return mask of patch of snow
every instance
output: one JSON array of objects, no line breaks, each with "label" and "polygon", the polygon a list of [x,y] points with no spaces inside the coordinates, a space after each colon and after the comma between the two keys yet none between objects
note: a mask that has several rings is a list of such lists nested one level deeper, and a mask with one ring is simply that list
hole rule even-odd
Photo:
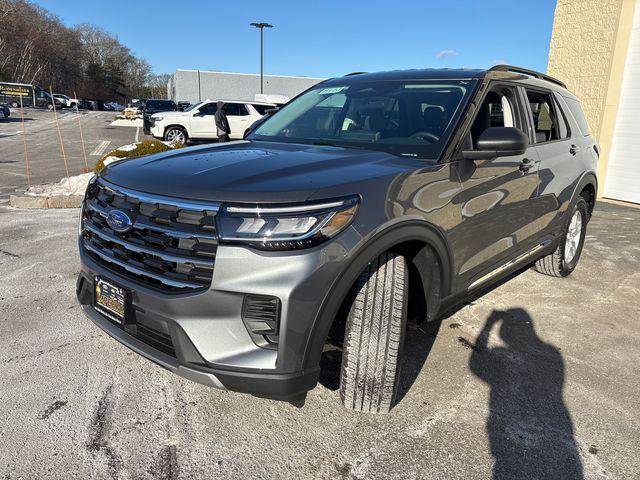
[{"label": "patch of snow", "polygon": [[92,172],[75,176],[62,178],[59,182],[32,186],[26,192],[27,195],[36,196],[46,196],[46,197],[58,195],[84,195],[86,189],[89,181],[94,175]]},{"label": "patch of snow", "polygon": [[106,166],[114,162],[119,161],[125,159],[123,158],[112,156],[107,156],[103,161],[104,166]]},{"label": "patch of snow", "polygon": [[143,122],[142,118],[136,118],[134,119],[117,119],[110,123],[111,126],[134,127],[141,127],[143,126]]},{"label": "patch of snow", "polygon": [[124,152],[133,150],[137,147],[138,143],[134,143],[125,145],[122,146],[117,148],[118,151],[124,151]]}]

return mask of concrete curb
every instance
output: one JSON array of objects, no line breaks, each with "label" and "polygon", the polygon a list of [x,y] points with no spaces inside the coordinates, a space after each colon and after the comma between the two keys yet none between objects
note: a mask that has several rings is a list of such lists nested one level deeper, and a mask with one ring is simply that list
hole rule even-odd
[{"label": "concrete curb", "polygon": [[19,208],[42,209],[65,208],[77,208],[81,206],[84,197],[80,195],[59,195],[46,197],[44,196],[18,195],[10,195],[9,203],[12,207]]}]

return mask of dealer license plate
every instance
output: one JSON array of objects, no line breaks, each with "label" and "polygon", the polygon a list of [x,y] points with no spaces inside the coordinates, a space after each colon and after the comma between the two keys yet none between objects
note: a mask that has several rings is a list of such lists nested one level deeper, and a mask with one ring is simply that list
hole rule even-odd
[{"label": "dealer license plate", "polygon": [[94,307],[101,313],[111,319],[119,323],[124,323],[127,301],[127,296],[128,292],[124,289],[100,277],[96,277],[94,284]]}]

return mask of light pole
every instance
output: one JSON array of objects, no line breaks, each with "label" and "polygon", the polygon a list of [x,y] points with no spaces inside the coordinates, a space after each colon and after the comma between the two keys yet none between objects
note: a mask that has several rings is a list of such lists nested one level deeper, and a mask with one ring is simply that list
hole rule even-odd
[{"label": "light pole", "polygon": [[260,94],[264,93],[263,90],[263,32],[264,28],[273,28],[273,25],[267,23],[261,22],[254,22],[249,25],[260,29]]}]

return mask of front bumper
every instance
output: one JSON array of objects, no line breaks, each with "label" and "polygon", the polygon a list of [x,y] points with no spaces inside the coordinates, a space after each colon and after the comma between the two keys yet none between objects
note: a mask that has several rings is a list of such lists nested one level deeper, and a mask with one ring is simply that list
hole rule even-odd
[{"label": "front bumper", "polygon": [[147,134],[151,134],[153,137],[162,139],[164,135],[163,127],[160,125],[153,123],[149,128],[149,133],[144,132]]},{"label": "front bumper", "polygon": [[[110,335],[138,353],[181,376],[206,385],[281,400],[297,399],[316,386],[319,374],[319,365],[305,365],[306,352],[315,329],[316,315],[332,283],[339,275],[350,248],[361,237],[351,227],[332,241],[308,250],[293,252],[259,252],[243,247],[219,245],[211,288],[205,291],[183,294],[169,294],[156,291],[107,269],[85,254],[82,245],[80,251],[82,267],[77,286],[77,296],[87,316]],[[131,291],[131,310],[138,321],[170,336],[175,350],[175,356],[168,355],[137,338],[135,328],[122,327],[104,317],[93,308],[93,283],[95,276],[104,276]],[[266,348],[257,345],[242,320],[243,301],[246,294],[268,295],[278,297],[281,303],[279,340],[277,348]]]}]

